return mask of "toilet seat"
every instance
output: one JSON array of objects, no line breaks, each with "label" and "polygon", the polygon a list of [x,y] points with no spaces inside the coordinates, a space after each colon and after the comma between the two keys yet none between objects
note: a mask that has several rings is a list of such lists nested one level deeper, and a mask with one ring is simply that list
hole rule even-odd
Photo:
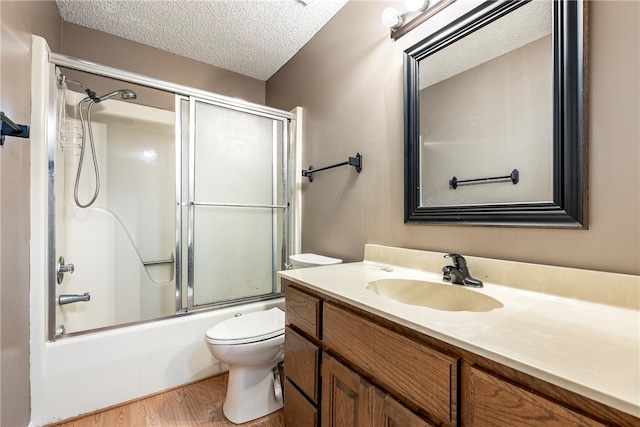
[{"label": "toilet seat", "polygon": [[226,320],[208,329],[205,335],[205,339],[209,344],[228,345],[246,344],[270,339],[284,334],[285,322],[285,315],[283,311],[277,307],[269,310],[250,313],[246,314]]}]

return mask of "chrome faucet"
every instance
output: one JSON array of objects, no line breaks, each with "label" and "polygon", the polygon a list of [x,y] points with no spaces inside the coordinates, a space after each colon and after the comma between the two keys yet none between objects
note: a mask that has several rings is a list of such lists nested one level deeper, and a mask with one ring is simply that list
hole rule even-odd
[{"label": "chrome faucet", "polygon": [[483,282],[472,277],[469,272],[466,261],[463,256],[458,254],[450,253],[443,256],[446,258],[451,258],[454,266],[446,266],[442,269],[443,273],[443,281],[470,287],[483,287]]},{"label": "chrome faucet", "polygon": [[63,305],[73,303],[84,301],[90,301],[90,295],[87,291],[82,295],[67,295],[69,294],[59,296],[58,301],[59,305]]}]

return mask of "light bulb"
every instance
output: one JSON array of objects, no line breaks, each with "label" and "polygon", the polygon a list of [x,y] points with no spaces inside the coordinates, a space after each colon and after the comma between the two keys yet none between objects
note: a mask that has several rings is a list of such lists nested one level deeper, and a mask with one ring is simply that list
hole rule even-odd
[{"label": "light bulb", "polygon": [[393,7],[389,7],[384,10],[381,18],[383,25],[390,28],[394,28],[401,25],[402,19],[399,15],[397,11]]},{"label": "light bulb", "polygon": [[415,11],[420,10],[424,11],[429,3],[428,0],[404,0],[404,4],[406,9],[410,12],[414,12]]}]

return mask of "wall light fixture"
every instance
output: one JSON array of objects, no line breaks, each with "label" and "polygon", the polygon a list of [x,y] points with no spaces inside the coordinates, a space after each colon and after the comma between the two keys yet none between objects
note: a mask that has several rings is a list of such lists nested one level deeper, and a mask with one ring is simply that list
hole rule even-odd
[{"label": "wall light fixture", "polygon": [[384,25],[390,28],[390,37],[395,40],[401,37],[455,1],[456,0],[404,0],[405,12],[399,13],[394,7],[389,7],[384,10],[381,18]]}]

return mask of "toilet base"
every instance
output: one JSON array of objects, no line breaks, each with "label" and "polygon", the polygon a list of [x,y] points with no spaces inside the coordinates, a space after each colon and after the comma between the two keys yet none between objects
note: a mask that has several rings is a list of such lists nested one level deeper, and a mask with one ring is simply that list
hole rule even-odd
[{"label": "toilet base", "polygon": [[267,368],[246,366],[238,368],[230,366],[226,398],[223,407],[223,413],[228,420],[236,424],[241,424],[265,416],[282,408],[283,404],[282,392],[277,397],[274,388],[274,379],[273,370],[275,366]]}]

